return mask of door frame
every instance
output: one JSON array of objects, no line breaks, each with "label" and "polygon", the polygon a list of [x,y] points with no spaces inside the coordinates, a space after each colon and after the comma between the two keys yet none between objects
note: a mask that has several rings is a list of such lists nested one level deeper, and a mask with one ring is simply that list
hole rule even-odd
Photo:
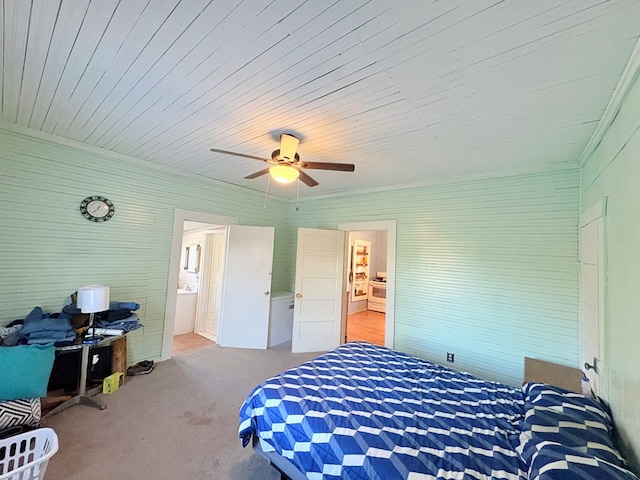
[{"label": "door frame", "polygon": [[[581,214],[579,220],[578,238],[580,241],[581,235],[581,229],[594,222],[597,222],[598,240],[597,248],[598,252],[598,323],[599,334],[598,337],[599,348],[598,389],[597,395],[605,400],[608,400],[608,383],[606,375],[605,328],[605,318],[606,312],[605,307],[606,253],[605,220],[607,209],[607,197],[604,197],[593,204]],[[580,341],[584,327],[581,311],[581,304],[583,293],[583,287],[580,281],[581,275],[579,277],[579,294],[578,298],[579,302],[578,314],[579,318],[579,330],[578,334],[579,342],[579,360],[581,364],[584,359],[584,346]],[[579,268],[581,259],[580,257],[581,247],[579,244]],[[584,365],[580,364],[579,368],[583,369]]]},{"label": "door frame", "polygon": [[165,308],[165,313],[161,354],[161,360],[165,360],[170,359],[172,355],[173,341],[177,296],[177,287],[179,280],[179,273],[184,222],[189,221],[221,225],[234,225],[239,223],[238,217],[231,217],[210,213],[174,208],[174,219],[170,255]]},{"label": "door frame", "polygon": [[[396,265],[396,232],[397,224],[396,220],[383,220],[379,221],[341,223],[337,225],[337,229],[347,232],[356,231],[387,231],[387,298],[385,318],[385,347],[394,348],[395,303],[395,285],[396,281],[395,277]],[[346,328],[346,312],[342,320],[341,340],[343,340]],[[349,261],[348,245],[345,252],[345,262]]]}]

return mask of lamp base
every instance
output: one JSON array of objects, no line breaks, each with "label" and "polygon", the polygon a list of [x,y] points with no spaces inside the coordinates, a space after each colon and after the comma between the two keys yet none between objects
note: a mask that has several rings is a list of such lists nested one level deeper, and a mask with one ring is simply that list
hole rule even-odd
[{"label": "lamp base", "polygon": [[[99,409],[100,410],[104,410],[106,406],[98,403],[86,395],[87,391],[86,387],[87,379],[87,374],[90,345],[83,343],[81,347],[82,350],[81,357],[80,378],[78,386],[78,394],[60,405],[46,414],[43,418],[47,418],[74,405],[82,405],[91,406]],[[90,329],[93,325],[94,317],[94,312],[90,313],[89,325]]]},{"label": "lamp base", "polygon": [[42,417],[43,419],[47,418],[75,405],[84,405],[94,407],[100,410],[104,410],[106,407],[106,405],[102,405],[91,398],[84,395],[76,395],[55,408]]}]

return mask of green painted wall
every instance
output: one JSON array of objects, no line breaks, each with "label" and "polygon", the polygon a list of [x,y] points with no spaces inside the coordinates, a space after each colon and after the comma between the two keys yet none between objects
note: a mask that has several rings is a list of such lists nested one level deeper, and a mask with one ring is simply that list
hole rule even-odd
[{"label": "green painted wall", "polygon": [[[522,381],[523,356],[531,356],[577,367],[578,218],[579,206],[579,171],[574,170],[479,180],[451,182],[424,187],[300,202],[299,211],[290,205],[290,257],[295,255],[296,227],[335,228],[341,223],[396,219],[397,223],[397,253],[395,313],[395,348],[445,364],[446,352],[455,352],[455,367],[483,376],[517,385]],[[295,259],[290,258],[289,285],[293,287]]]},{"label": "green painted wall", "polygon": [[605,225],[606,251],[605,318],[605,371],[608,382],[610,401],[626,455],[635,467],[636,471],[640,473],[640,374],[638,368],[640,364],[640,296],[637,291],[640,284],[640,114],[640,80],[637,80],[625,99],[622,107],[601,143],[584,164],[582,176],[582,203],[584,210],[603,197],[608,197]]},{"label": "green painted wall", "polygon": [[[637,469],[640,449],[640,347],[640,298],[635,290],[640,283],[640,116],[640,85],[636,82],[608,133],[582,169],[469,181],[440,182],[431,186],[300,202],[300,208],[272,198],[264,210],[263,194],[154,167],[143,162],[0,123],[0,325],[25,316],[36,304],[48,311],[59,311],[70,292],[89,282],[110,285],[113,299],[139,301],[145,329],[131,334],[130,362],[160,356],[174,209],[179,208],[236,217],[245,225],[270,225],[276,228],[272,290],[293,290],[297,227],[334,228],[340,223],[396,219],[397,225],[396,314],[395,347],[443,363],[448,350],[456,353],[456,367],[513,384],[520,383],[524,355],[577,366],[578,213],[606,195],[609,200],[606,220],[607,262],[605,354],[610,400],[626,453]],[[77,208],[81,200],[92,193],[106,196],[116,203],[116,216],[100,226],[82,219]]]},{"label": "green painted wall", "polygon": [[[275,226],[276,231],[272,290],[284,290],[287,232],[287,203],[271,198],[265,210],[263,193],[184,175],[179,172],[153,168],[143,162],[66,142],[61,143],[2,124],[0,134],[0,325],[25,316],[36,304],[49,312],[59,312],[69,294],[84,284],[102,284],[110,286],[112,300],[136,301],[141,304],[140,316],[145,328],[131,333],[129,340],[129,361],[133,362],[146,358],[159,358],[161,349],[172,233],[175,208],[212,213],[239,218],[240,224]],[[95,224],[84,219],[79,212],[79,203],[88,195],[103,195],[115,203],[115,217],[103,224]]]},{"label": "green painted wall", "polygon": [[[265,211],[260,193],[155,168],[143,162],[84,147],[21,134],[9,126],[0,132],[0,203],[0,247],[3,256],[0,281],[0,322],[22,317],[36,304],[53,311],[59,310],[69,293],[85,283],[103,283],[111,286],[114,298],[141,302],[145,331],[131,337],[132,359],[157,358],[160,352],[167,285],[168,263],[174,208],[181,208],[238,217],[243,224],[276,226],[273,290],[292,290],[295,265],[295,243],[298,227],[335,228],[339,223],[396,219],[397,225],[396,314],[395,347],[443,363],[447,350],[456,353],[456,367],[513,384],[521,382],[523,357],[527,355],[571,365],[577,365],[577,234],[580,189],[577,169],[489,179],[442,182],[430,186],[299,202],[300,208],[273,200]],[[116,216],[100,226],[84,220],[77,211],[80,200],[91,193],[105,195],[116,204]]]}]

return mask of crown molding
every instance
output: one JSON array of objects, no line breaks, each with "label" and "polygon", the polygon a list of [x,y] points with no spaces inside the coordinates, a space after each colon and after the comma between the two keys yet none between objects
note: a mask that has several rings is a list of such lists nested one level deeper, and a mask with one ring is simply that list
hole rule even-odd
[{"label": "crown molding", "polygon": [[[559,162],[553,164],[531,167],[522,167],[504,170],[423,180],[404,184],[391,185],[339,192],[307,196],[297,199],[284,197],[269,193],[269,197],[290,204],[321,199],[338,198],[416,188],[461,183],[473,181],[550,173],[578,169],[579,165],[575,162]],[[261,189],[242,186],[186,172],[169,166],[161,165],[135,157],[84,144],[80,142],[8,122],[0,120],[0,128],[13,133],[84,151],[93,155],[102,156],[103,158],[135,163],[144,167],[162,171],[171,174],[206,182],[215,185],[222,185],[264,194]]]},{"label": "crown molding", "polygon": [[[158,164],[132,156],[115,152],[98,147],[86,144],[50,133],[37,130],[10,122],[4,120],[0,120],[0,130],[37,140],[50,142],[65,147],[83,151],[89,154],[102,157],[101,158],[134,163],[141,166],[174,175],[178,175],[185,178],[196,180],[218,186],[222,185],[243,190],[248,190],[261,195],[265,193],[260,189],[242,186],[200,175],[193,174],[173,167]],[[279,201],[289,202],[289,199],[270,193],[269,198],[275,197]]]},{"label": "crown molding", "polygon": [[[578,170],[580,166],[575,162],[563,162],[540,166],[520,168],[447,177],[438,178],[403,184],[391,185],[364,189],[352,190],[348,192],[338,192],[301,198],[300,197],[299,202],[309,201],[323,199],[358,196],[365,194],[372,194],[416,188],[449,185],[482,180],[488,180],[509,177],[536,175],[558,172]],[[289,200],[289,203],[295,203],[295,200]]]},{"label": "crown molding", "polygon": [[611,97],[592,135],[578,159],[578,163],[582,167],[586,161],[594,152],[604,137],[617,115],[627,95],[640,71],[640,39],[639,39]]}]

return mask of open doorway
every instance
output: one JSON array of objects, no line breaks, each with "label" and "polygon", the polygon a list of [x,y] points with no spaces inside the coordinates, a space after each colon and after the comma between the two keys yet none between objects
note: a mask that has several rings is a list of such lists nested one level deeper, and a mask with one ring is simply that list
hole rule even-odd
[{"label": "open doorway", "polygon": [[222,297],[224,273],[224,252],[226,241],[226,226],[200,222],[184,221],[177,291],[172,355],[176,356],[196,350],[217,341],[218,318]]},{"label": "open doorway", "polygon": [[294,283],[295,293],[292,344],[292,352],[297,353],[329,350],[338,346],[346,341],[349,283],[347,279],[350,255],[347,239],[347,232],[364,231],[386,231],[386,264],[387,274],[384,325],[384,347],[394,348],[394,343],[396,228],[396,220],[385,220],[358,223],[338,224],[336,230],[326,229],[298,228]]},{"label": "open doorway", "polygon": [[337,229],[348,232],[349,236],[346,261],[349,262],[344,292],[346,297],[343,316],[344,322],[343,329],[345,342],[361,340],[393,348],[394,344],[395,276],[396,240],[396,220],[340,224]]},{"label": "open doorway", "polygon": [[348,297],[347,302],[347,315],[345,337],[345,341],[364,341],[383,346],[385,345],[386,286],[387,276],[387,230],[368,230],[366,231],[349,231],[348,240],[349,261],[347,269],[348,273],[346,280]]},{"label": "open doorway", "polygon": [[[209,343],[212,339],[204,337],[212,323],[207,324],[206,316],[208,301],[204,298],[210,295],[211,282],[208,278],[213,249],[211,242],[212,236],[220,233],[222,228],[239,223],[237,218],[180,209],[175,209],[167,290],[167,295],[161,359],[165,360],[172,357],[174,344],[180,348],[176,351],[183,353],[205,342]],[[183,307],[187,309],[186,315],[182,314]]]}]

